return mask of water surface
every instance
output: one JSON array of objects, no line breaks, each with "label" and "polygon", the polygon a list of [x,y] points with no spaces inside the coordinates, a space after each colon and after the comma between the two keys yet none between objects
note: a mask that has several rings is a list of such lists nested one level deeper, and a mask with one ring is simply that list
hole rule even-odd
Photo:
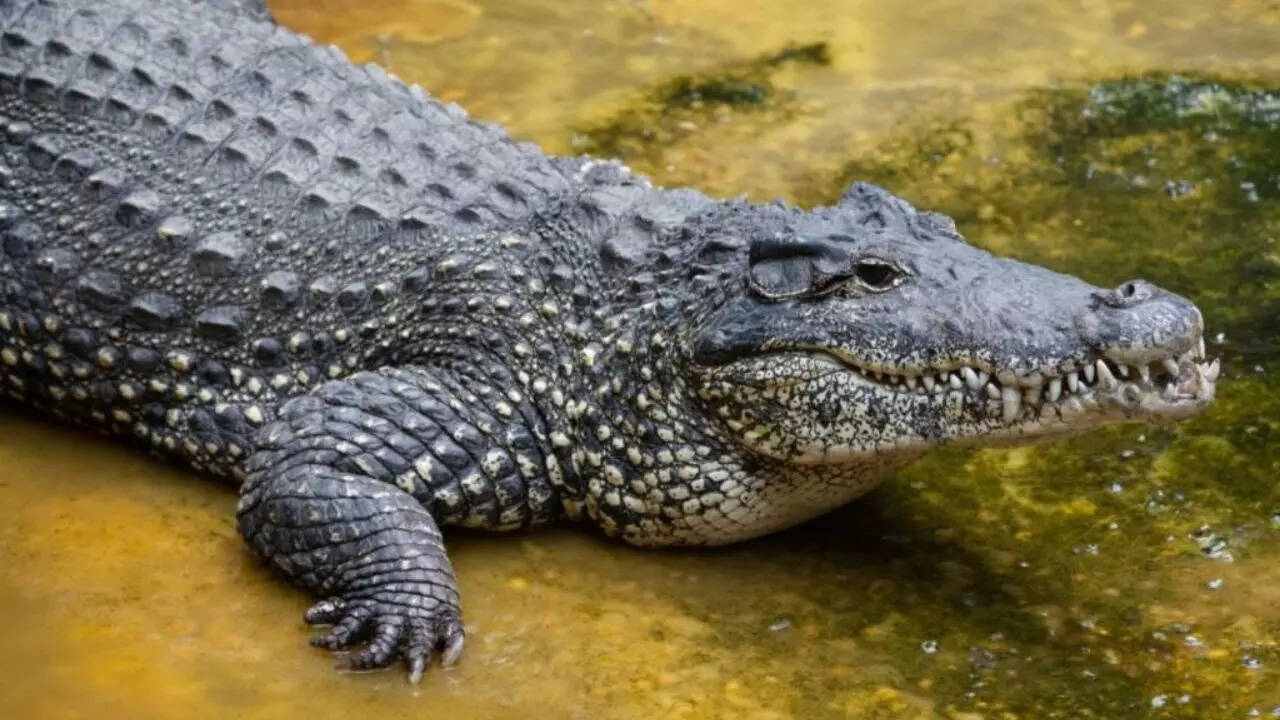
[{"label": "water surface", "polygon": [[951,213],[974,243],[1110,286],[1139,275],[1195,298],[1207,316],[1211,351],[1226,362],[1218,403],[1201,419],[1167,428],[1113,427],[1053,446],[935,453],[862,501],[792,532],[718,551],[639,552],[571,527],[523,535],[450,534],[470,634],[463,663],[410,688],[399,671],[338,676],[326,653],[306,647],[302,597],[257,563],[235,536],[231,489],[96,438],[52,426],[12,410],[0,411],[0,697],[6,718],[528,717],[563,718],[1215,718],[1280,717],[1280,119],[1280,11],[1274,0],[1050,0],[1046,2],[675,0],[276,0],[280,21],[392,70],[552,151],[617,154],[664,185],[692,184],[718,195],[830,202],[851,179],[874,179],[919,205]]}]

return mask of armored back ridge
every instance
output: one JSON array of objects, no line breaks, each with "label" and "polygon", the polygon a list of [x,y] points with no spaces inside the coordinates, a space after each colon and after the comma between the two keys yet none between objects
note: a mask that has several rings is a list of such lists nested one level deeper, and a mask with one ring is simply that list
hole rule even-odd
[{"label": "armored back ridge", "polygon": [[964,242],[951,222],[865,184],[831,207],[811,209],[712,200],[693,190],[661,190],[613,161],[550,157],[371,67],[361,67],[273,23],[260,1],[12,0],[0,3],[0,112],[4,132],[0,174],[0,372],[6,397],[76,423],[93,426],[240,485],[239,526],[252,548],[321,599],[306,619],[335,626],[316,643],[335,650],[370,640],[349,662],[362,669],[405,657],[416,680],[436,649],[455,660],[464,642],[457,592],[438,526],[523,529],[563,517],[588,520],[608,534],[642,545],[727,543],[785,527],[849,501],[922,452],[941,443],[1012,442],[1071,433],[1107,422],[1177,419],[1198,413],[1212,400],[1218,365],[1204,363],[1202,318],[1191,302],[1139,280],[1105,291],[1077,279],[991,255]]}]

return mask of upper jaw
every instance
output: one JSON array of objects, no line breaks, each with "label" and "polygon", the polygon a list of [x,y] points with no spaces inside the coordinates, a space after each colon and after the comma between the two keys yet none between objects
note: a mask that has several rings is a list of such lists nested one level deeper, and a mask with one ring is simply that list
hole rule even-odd
[{"label": "upper jaw", "polygon": [[958,395],[1006,426],[1040,425],[1047,421],[1080,426],[1101,413],[1110,419],[1160,421],[1181,419],[1200,413],[1213,399],[1220,368],[1218,360],[1206,361],[1203,337],[1196,335],[1181,352],[1151,348],[1093,352],[1077,363],[1018,374],[986,362],[955,364],[943,369],[892,368],[861,361],[852,353],[839,348],[811,347],[806,350],[829,357],[826,361],[815,358],[820,366],[852,372],[865,381],[889,392],[945,397]]}]

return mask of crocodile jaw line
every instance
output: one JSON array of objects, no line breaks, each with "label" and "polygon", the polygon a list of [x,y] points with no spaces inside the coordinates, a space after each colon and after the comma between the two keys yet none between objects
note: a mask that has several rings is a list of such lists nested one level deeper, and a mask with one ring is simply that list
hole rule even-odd
[{"label": "crocodile jaw line", "polygon": [[965,365],[935,372],[881,371],[865,368],[852,354],[833,348],[806,348],[817,366],[848,373],[884,393],[905,393],[943,398],[957,394],[965,401],[991,409],[1003,425],[980,437],[944,439],[958,441],[1042,433],[1053,434],[1115,420],[1174,421],[1199,414],[1213,399],[1220,370],[1219,360],[1207,361],[1203,337],[1198,337],[1191,348],[1176,356],[1148,353],[1146,362],[1123,362],[1105,353],[1066,372],[1036,373],[1022,379],[994,368]]}]

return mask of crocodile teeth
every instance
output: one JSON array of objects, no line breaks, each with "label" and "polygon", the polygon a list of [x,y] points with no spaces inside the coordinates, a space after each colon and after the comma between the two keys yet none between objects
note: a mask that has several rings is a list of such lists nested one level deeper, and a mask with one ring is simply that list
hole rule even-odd
[{"label": "crocodile teeth", "polygon": [[914,390],[916,389],[919,383],[918,379],[914,376],[907,376],[905,381],[909,389]]},{"label": "crocodile teeth", "polygon": [[1203,375],[1210,381],[1216,381],[1220,373],[1220,365],[1219,360],[1215,358],[1213,362],[1203,369]]},{"label": "crocodile teeth", "polygon": [[1074,371],[1066,376],[1067,385],[1070,392],[1075,393],[1079,392],[1080,384],[1078,373]]},{"label": "crocodile teeth", "polygon": [[1163,367],[1167,374],[1175,378],[1179,375],[1179,363],[1170,358],[1164,360],[1162,363]]},{"label": "crocodile teeth", "polygon": [[1114,375],[1103,360],[1099,359],[1095,364],[1099,384],[1103,390],[1111,390],[1118,386],[1118,382]]},{"label": "crocodile teeth", "polygon": [[1047,396],[1050,402],[1057,402],[1061,396],[1062,384],[1062,379],[1058,377],[1054,377],[1049,383],[1048,392]]},{"label": "crocodile teeth", "polygon": [[1094,364],[1087,364],[1083,369],[1086,382],[1090,384],[1094,382],[1096,377]]},{"label": "crocodile teeth", "polygon": [[1197,353],[1196,358],[1202,360],[1205,358],[1206,354],[1205,341],[1204,343],[1203,335],[1198,339],[1196,351]]},{"label": "crocodile teeth", "polygon": [[947,381],[950,388],[954,390],[961,390],[964,386],[959,376],[953,372],[947,375]]},{"label": "crocodile teeth", "polygon": [[1063,406],[1064,413],[1078,414],[1084,412],[1084,407],[1080,399],[1073,397],[1067,400]]},{"label": "crocodile teeth", "polygon": [[1142,363],[1138,367],[1140,377],[1145,384],[1150,384],[1151,380],[1151,375],[1149,365]]},{"label": "crocodile teeth", "polygon": [[976,373],[971,369],[967,367],[961,368],[961,374],[965,383],[969,389],[976,391],[982,387],[982,385]]},{"label": "crocodile teeth", "polygon": [[987,383],[985,386],[985,390],[988,396],[992,399],[1001,399],[1001,390],[993,383]]},{"label": "crocodile teeth", "polygon": [[1130,368],[1126,364],[1122,363],[1116,363],[1117,371],[1120,376],[1127,379],[1130,374]]},{"label": "crocodile teeth", "polygon": [[922,378],[923,385],[927,392],[932,392],[935,390],[936,382],[934,377],[930,375],[924,375]]},{"label": "crocodile teeth", "polygon": [[1002,392],[1002,416],[1004,423],[1012,422],[1017,416],[1021,406],[1021,397],[1017,390],[1009,387],[1005,387]]}]

